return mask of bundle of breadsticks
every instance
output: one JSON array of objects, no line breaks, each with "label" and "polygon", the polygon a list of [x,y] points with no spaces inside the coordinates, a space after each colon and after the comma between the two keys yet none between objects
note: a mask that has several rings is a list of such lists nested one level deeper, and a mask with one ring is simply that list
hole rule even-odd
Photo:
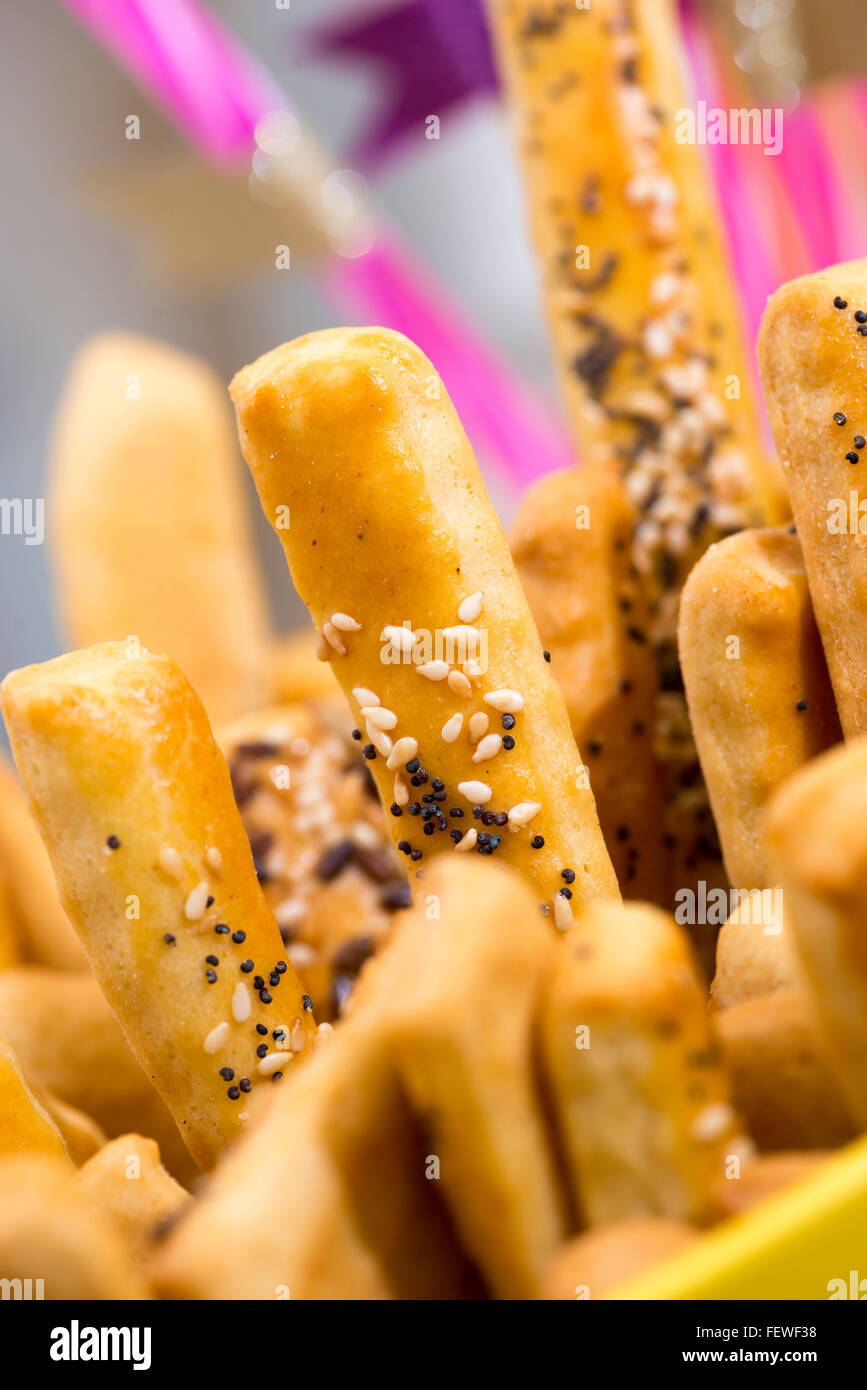
[{"label": "bundle of breadsticks", "polygon": [[473,452],[434,367],[406,337],[381,328],[334,329],[295,339],[241,370],[230,385],[243,455],[313,627],[284,639],[271,634],[227,406],[210,368],[159,343],[113,334],[87,344],[73,366],[55,428],[48,510],[67,654],[6,675],[1,703],[17,771],[2,771],[0,843],[0,1276],[25,1283],[38,1268],[51,1299],[580,1299],[604,1297],[800,1180],[867,1125],[867,951],[859,928],[867,875],[867,662],[859,468],[867,442],[867,263],[836,267],[781,288],[768,308],[759,349],[766,397],[794,521],[763,451],[717,221],[694,151],[673,141],[668,114],[681,100],[674,17],[663,0],[595,0],[592,7],[490,0],[491,16],[520,136],[548,313],[582,465],[545,479],[522,500],[509,545],[490,503]]}]

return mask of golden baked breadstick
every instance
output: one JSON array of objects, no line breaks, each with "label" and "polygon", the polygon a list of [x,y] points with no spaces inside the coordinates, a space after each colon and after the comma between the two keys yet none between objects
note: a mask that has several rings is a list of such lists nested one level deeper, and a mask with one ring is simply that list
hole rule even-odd
[{"label": "golden baked breadstick", "polygon": [[546,1300],[581,1301],[596,1298],[669,1257],[679,1253],[697,1240],[699,1234],[687,1224],[659,1218],[638,1218],[607,1224],[573,1238],[560,1249],[546,1271],[541,1297]]},{"label": "golden baked breadstick", "polygon": [[801,972],[791,934],[786,928],[781,889],[740,891],[738,903],[721,928],[716,944],[716,971],[711,987],[711,1002],[714,1008],[722,1010],[747,1000],[799,985],[801,981]]},{"label": "golden baked breadstick", "polygon": [[593,0],[592,5],[538,5],[537,0],[487,0],[500,64],[517,127],[533,236],[561,382],[573,434],[590,465],[617,457],[640,517],[631,551],[646,582],[654,614],[649,633],[661,685],[655,729],[656,751],[666,772],[666,831],[672,843],[672,884],[719,878],[712,828],[695,820],[695,813],[706,808],[678,676],[676,634],[678,592],[692,565],[709,543],[736,529],[779,519],[779,482],[764,455],[732,280],[706,171],[694,142],[678,140],[677,111],[690,108],[681,77],[684,68],[673,0]]},{"label": "golden baked breadstick", "polygon": [[351,737],[352,722],[336,681],[329,674],[337,699],[271,707],[243,717],[217,733],[230,768],[235,796],[252,849],[258,877],[286,944],[286,953],[313,1004],[317,1021],[333,1018],[344,1007],[358,972],[389,937],[394,913],[412,898],[400,854],[395,851],[377,791],[357,741]]},{"label": "golden baked breadstick", "polygon": [[648,610],[641,583],[631,563],[630,550],[635,513],[615,472],[577,467],[546,475],[525,493],[510,538],[513,557],[545,648],[550,652],[553,673],[563,695],[576,742],[587,757],[601,828],[625,896],[662,902],[667,880],[659,773],[652,751],[656,672],[648,641]]},{"label": "golden baked breadstick", "polygon": [[495,1297],[537,1298],[542,1274],[568,1227],[536,1078],[535,1025],[542,993],[559,958],[558,943],[540,918],[531,890],[512,873],[476,859],[439,859],[423,875],[424,898],[399,920],[393,943],[363,980],[353,1009],[376,1011],[405,1091],[419,1117],[458,1236]]},{"label": "golden baked breadstick", "polygon": [[124,333],[104,333],[86,342],[72,364],[56,422],[48,501],[59,602],[68,644],[75,647],[137,635],[144,645],[175,658],[201,696],[212,718],[228,719],[268,698],[268,629],[265,600],[245,513],[241,471],[220,380],[204,362],[157,341]]},{"label": "golden baked breadstick", "polygon": [[864,545],[867,522],[863,476],[867,430],[867,369],[865,363],[867,324],[861,321],[867,310],[867,260],[832,267],[786,284],[769,301],[759,337],[759,357],[772,429],[784,467],[816,616],[844,733],[849,737],[867,732],[867,564]]},{"label": "golden baked breadstick", "polygon": [[50,861],[29,811],[17,775],[0,756],[0,871],[7,885],[19,942],[26,958],[40,964],[66,970],[87,970],[87,958],[73,927],[60,904]]},{"label": "golden baked breadstick", "polygon": [[285,1041],[287,1062],[302,1051],[315,1026],[258,883],[247,838],[233,798],[229,774],[198,698],[173,661],[121,643],[108,643],[10,674],[2,686],[3,710],[15,758],[53,862],[64,903],[86,944],[96,976],[134,1051],[174,1115],[189,1149],[201,1166],[210,1167],[224,1143],[242,1128],[248,1113],[247,1091],[271,1083],[279,1043]]},{"label": "golden baked breadstick", "polygon": [[709,1189],[728,1157],[744,1144],[709,1027],[703,990],[686,936],[665,913],[649,906],[599,904],[570,935],[543,1006],[542,1023],[544,1065],[577,1208],[588,1226],[634,1217],[659,1216],[679,1221],[701,1221],[708,1216]]},{"label": "golden baked breadstick", "polygon": [[89,1160],[106,1142],[106,1134],[92,1117],[46,1090],[33,1086],[34,1090],[45,1109],[60,1131],[73,1162],[79,1167]]},{"label": "golden baked breadstick", "polygon": [[46,1155],[19,1154],[0,1157],[0,1268],[13,1289],[12,1297],[53,1300],[141,1300],[150,1296],[116,1233],[88,1200],[69,1161]]},{"label": "golden baked breadstick", "polygon": [[270,648],[270,698],[277,704],[293,703],[300,700],[341,700],[340,688],[335,679],[329,663],[321,660],[317,653],[318,642],[315,632],[305,629],[288,633],[274,639]]},{"label": "golden baked breadstick", "polygon": [[763,810],[774,789],[793,771],[842,738],[819,636],[813,616],[802,553],[797,537],[785,528],[743,531],[711,548],[694,568],[683,591],[679,625],[680,656],[693,731],[730,881],[740,889],[765,889],[773,884],[762,831]]},{"label": "golden baked breadstick", "polygon": [[714,1016],[713,1024],[735,1101],[757,1146],[764,1151],[836,1147],[854,1137],[857,1131],[843,1089],[834,1075],[807,990],[796,985],[736,1002]]},{"label": "golden baked breadstick", "polygon": [[787,922],[792,930],[828,1057],[856,1123],[867,1127],[867,940],[864,929],[864,904],[867,891],[867,738],[826,753],[790,778],[777,792],[768,809],[768,836],[774,865],[784,890]]},{"label": "golden baked breadstick", "polygon": [[12,1049],[0,1038],[0,1155],[15,1153],[33,1153],[50,1154],[70,1163],[70,1154],[60,1130],[25,1078],[18,1060]]},{"label": "golden baked breadstick", "polygon": [[206,1189],[155,1254],[153,1272],[157,1288],[166,1296],[218,1299],[364,1300],[473,1297],[480,1289],[457,1247],[437,1198],[438,1183],[428,1178],[430,1161],[418,1127],[406,1103],[380,1033],[378,1012],[370,1009],[342,1023],[306,1066],[275,1093],[266,1113],[222,1159]]},{"label": "golden baked breadstick", "polygon": [[109,1221],[138,1267],[149,1253],[166,1224],[176,1219],[192,1198],[169,1174],[160,1162],[159,1148],[155,1141],[136,1134],[126,1134],[116,1138],[102,1148],[79,1170],[78,1181],[95,1208]]},{"label": "golden baked breadstick", "polygon": [[[493,853],[520,871],[561,927],[595,897],[617,897],[616,881],[563,704],[468,441],[433,366],[409,340],[385,329],[349,329],[321,331],[274,350],[240,372],[232,383],[244,451],[266,515],[280,535],[298,592],[307,604],[363,735],[383,802],[392,808],[392,835],[414,865],[444,851]],[[567,882],[573,901],[557,896]]]},{"label": "golden baked breadstick", "polygon": [[198,1171],[164,1102],[128,1048],[119,1025],[92,974],[64,972],[35,966],[0,972],[0,1035],[13,1047],[29,1079],[43,1088],[49,1113],[57,1099],[92,1117],[110,1136],[135,1129],[156,1139],[169,1170],[184,1183],[189,1183]]}]

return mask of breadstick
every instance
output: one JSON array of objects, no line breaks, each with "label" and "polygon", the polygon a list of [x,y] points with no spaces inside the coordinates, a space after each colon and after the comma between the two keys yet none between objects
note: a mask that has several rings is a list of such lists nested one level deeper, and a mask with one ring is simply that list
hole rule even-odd
[{"label": "breadstick", "polygon": [[156,1286],[165,1297],[218,1299],[365,1300],[471,1297],[479,1293],[478,1283],[459,1252],[437,1199],[437,1182],[428,1179],[429,1160],[420,1133],[403,1096],[379,1028],[379,1015],[373,1011],[345,1021],[316,1052],[311,1062],[277,1091],[266,1113],[223,1158],[207,1188],[156,1253],[152,1269]]},{"label": "breadstick", "polygon": [[649,633],[660,685],[655,732],[656,751],[666,771],[666,832],[672,843],[672,884],[678,887],[696,878],[722,882],[712,828],[696,822],[695,813],[706,808],[679,680],[676,646],[677,603],[680,589],[693,563],[711,542],[738,528],[778,520],[780,489],[777,472],[765,461],[733,285],[706,172],[694,142],[679,143],[676,113],[690,106],[683,88],[681,47],[672,0],[594,0],[588,7],[523,0],[487,0],[500,64],[517,127],[532,231],[561,383],[573,434],[590,466],[617,457],[639,516],[631,556],[647,582],[653,617]]},{"label": "breadstick", "polygon": [[44,1154],[52,1155],[70,1163],[70,1154],[60,1130],[25,1078],[19,1062],[11,1048],[0,1039],[0,1156],[13,1153]]},{"label": "breadstick", "polygon": [[22,964],[22,945],[17,923],[14,917],[9,887],[6,880],[0,876],[0,971]]},{"label": "breadstick", "polygon": [[512,554],[545,649],[550,652],[552,671],[565,700],[575,741],[587,757],[601,827],[624,895],[662,902],[667,877],[661,825],[660,775],[651,751],[657,675],[647,640],[648,608],[629,555],[635,513],[615,472],[577,468],[546,475],[525,493],[510,535]]},{"label": "breadstick", "polygon": [[72,1160],[78,1166],[84,1165],[106,1142],[106,1134],[91,1116],[41,1088],[32,1087],[49,1115],[61,1133]]},{"label": "breadstick", "polygon": [[797,985],[736,1002],[714,1016],[714,1031],[720,1047],[736,1105],[744,1117],[751,1137],[762,1151],[836,1147],[854,1137],[857,1131],[846,1096],[832,1068],[807,990]]},{"label": "breadstick", "polygon": [[744,1001],[800,985],[801,972],[791,934],[787,929],[781,890],[778,888],[760,893],[757,889],[739,894],[738,904],[721,928],[716,947],[716,971],[711,987],[711,1002],[715,1009],[723,1010]]},{"label": "breadstick", "polygon": [[413,867],[444,851],[495,854],[524,875],[544,907],[563,928],[595,897],[617,897],[616,881],[566,712],[468,441],[433,367],[410,341],[385,329],[349,329],[322,331],[276,349],[239,373],[232,383],[244,452],[258,488],[263,509],[280,536],[297,590],[308,606],[360,730],[385,807],[391,807],[392,836]]},{"label": "breadstick", "polygon": [[260,883],[286,943],[286,954],[313,1003],[316,1020],[329,1020],[344,1010],[355,980],[368,958],[379,950],[390,934],[394,913],[411,901],[403,857],[395,851],[375,786],[357,741],[351,736],[352,722],[336,682],[329,674],[337,699],[268,708],[240,718],[218,734],[229,765],[235,796],[253,852]]},{"label": "breadstick", "polygon": [[180,1215],[192,1198],[169,1174],[161,1164],[158,1145],[152,1140],[136,1134],[127,1134],[118,1137],[99,1150],[79,1171],[78,1182],[94,1206],[112,1225],[138,1267],[150,1253],[161,1232]]},{"label": "breadstick", "polygon": [[213,719],[226,719],[264,702],[267,696],[268,630],[265,599],[246,520],[240,468],[220,380],[206,364],[155,340],[110,332],[87,341],[70,369],[55,428],[47,503],[62,622],[70,646],[79,647],[136,634],[144,645],[174,657],[199,693]]},{"label": "breadstick", "polygon": [[723,1178],[715,1189],[716,1204],[720,1220],[739,1215],[785,1188],[809,1176],[831,1156],[829,1151],[816,1150],[808,1151],[795,1150],[757,1156],[744,1165],[742,1171],[736,1178],[731,1176]]},{"label": "breadstick", "polygon": [[289,1061],[302,1051],[315,1026],[254,873],[249,845],[233,799],[229,774],[198,698],[173,661],[120,643],[109,643],[10,674],[2,686],[3,709],[16,761],[52,859],[64,903],[84,941],[103,992],[120,1018],[127,1040],[174,1115],[191,1153],[203,1168],[211,1166],[224,1143],[242,1128],[248,1114],[246,1092],[271,1083],[277,1051]]},{"label": "breadstick", "polygon": [[[130,1051],[116,1019],[91,972],[73,974],[37,967],[26,967],[0,973],[0,1035],[13,1047],[31,1083],[42,1087],[49,1114],[57,1101],[89,1115],[111,1136],[135,1129],[158,1140],[165,1164],[180,1181],[188,1184],[198,1172],[162,1099]],[[62,1125],[70,1143],[68,1125]]]},{"label": "breadstick", "polygon": [[576,1205],[588,1227],[633,1217],[660,1216],[679,1221],[701,1221],[708,1217],[709,1189],[730,1154],[740,1151],[744,1144],[709,1029],[704,993],[687,940],[668,915],[648,906],[599,904],[570,936],[542,1010],[543,1059]]},{"label": "breadstick", "polygon": [[768,837],[774,864],[784,891],[787,920],[794,935],[827,1055],[854,1118],[861,1128],[867,1127],[867,943],[864,931],[864,901],[867,890],[867,738],[827,752],[790,778],[777,792],[768,809]]},{"label": "breadstick", "polygon": [[844,733],[849,737],[867,732],[867,641],[864,618],[867,607],[867,568],[863,540],[867,525],[862,472],[867,422],[867,324],[861,321],[867,311],[867,260],[833,267],[788,283],[776,292],[766,310],[759,338],[759,357],[773,432],[784,466],[814,607]]},{"label": "breadstick", "polygon": [[17,775],[0,756],[0,870],[8,888],[10,905],[22,951],[28,960],[63,970],[87,970],[87,957],[71,923],[60,905],[51,864],[29,811]]},{"label": "breadstick", "polygon": [[141,1300],[149,1297],[148,1291],[116,1233],[88,1200],[69,1161],[47,1155],[17,1154],[0,1157],[0,1268],[14,1291],[10,1297],[52,1300]]},{"label": "breadstick", "polygon": [[644,1218],[616,1222],[597,1228],[575,1237],[562,1247],[547,1270],[543,1285],[542,1298],[551,1301],[582,1301],[597,1298],[669,1257],[679,1253],[698,1239],[698,1233],[686,1224],[658,1218]]},{"label": "breadstick", "polygon": [[818,632],[815,625],[801,550],[796,536],[783,528],[745,531],[712,547],[694,569],[683,591],[679,627],[680,654],[692,726],[730,880],[741,889],[765,889],[773,885],[762,829],[763,810],[774,789],[791,773],[842,737]]},{"label": "breadstick", "polygon": [[304,630],[288,633],[273,640],[270,649],[270,697],[275,703],[284,704],[308,699],[341,701],[340,688],[335,679],[330,664],[317,656],[318,639],[313,630]]},{"label": "breadstick", "polygon": [[559,957],[558,943],[539,917],[531,890],[513,873],[470,858],[441,859],[424,874],[425,898],[399,920],[394,940],[370,977],[363,980],[353,1009],[378,1011],[401,1081],[425,1131],[430,1153],[436,1156],[441,1187],[462,1243],[496,1298],[538,1298],[541,1276],[566,1231],[564,1207],[535,1075],[534,1033],[541,996]]}]

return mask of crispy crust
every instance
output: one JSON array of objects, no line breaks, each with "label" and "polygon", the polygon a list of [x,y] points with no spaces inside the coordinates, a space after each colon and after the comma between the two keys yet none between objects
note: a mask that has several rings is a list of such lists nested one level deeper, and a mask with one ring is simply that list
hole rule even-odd
[{"label": "crispy crust", "polygon": [[662,841],[659,772],[652,750],[656,672],[648,644],[648,605],[628,553],[636,515],[614,471],[576,468],[546,475],[525,493],[510,535],[512,554],[543,643],[551,655],[552,671],[565,700],[575,741],[586,755],[601,826],[624,896],[663,902],[666,882],[666,854]]},{"label": "crispy crust", "polygon": [[[599,897],[617,897],[616,882],[562,700],[547,663],[499,523],[487,498],[472,450],[432,365],[405,337],[383,329],[335,329],[313,334],[276,349],[239,373],[232,384],[243,448],[266,514],[282,540],[296,587],[310,610],[360,728],[367,729],[354,688],[370,690],[398,722],[386,737],[415,739],[423,767],[445,784],[447,803],[465,812],[463,827],[474,826],[471,807],[480,797],[457,792],[458,785],[480,782],[491,788],[490,809],[502,813],[530,801],[542,809],[517,834],[503,833],[498,856],[519,870],[550,910],[564,866],[575,870],[574,910]],[[487,636],[486,668],[468,676],[462,669],[472,648],[464,631],[442,648],[444,666],[424,675],[413,660],[387,661],[397,651],[380,638],[387,625],[429,633],[431,648],[418,654],[436,659],[435,636],[462,624],[458,611],[466,598],[482,593],[482,613],[464,624]],[[514,750],[497,749],[475,764],[468,722],[473,713],[489,715],[491,735],[500,732],[501,713],[482,697],[516,691],[525,703],[515,716]],[[391,819],[393,838],[425,854],[454,853],[449,818],[429,836],[421,834],[423,822],[405,815]],[[370,765],[386,807],[395,800],[394,772],[379,753]],[[442,738],[446,722],[461,717],[462,727],[454,742]],[[330,624],[335,614],[361,626],[348,631]],[[447,665],[465,693],[448,686]],[[545,847],[531,847],[540,834]]]},{"label": "crispy crust", "polygon": [[[816,615],[844,733],[849,737],[867,732],[867,556],[860,524],[867,531],[867,522],[858,512],[863,470],[846,459],[847,452],[860,457],[853,438],[867,432],[867,346],[853,314],[867,307],[867,260],[835,266],[783,285],[770,300],[760,331],[758,350],[771,424],[784,467]],[[841,427],[833,418],[837,412],[847,420]],[[835,308],[835,297],[848,306],[844,309]]]},{"label": "crispy crust", "polygon": [[680,655],[694,734],[730,880],[741,889],[763,889],[773,884],[763,833],[763,811],[774,790],[792,772],[842,738],[819,635],[814,622],[803,558],[797,537],[783,528],[740,532],[711,548],[693,570],[682,595],[679,628]]},{"label": "crispy crust", "polygon": [[52,547],[63,626],[70,646],[79,647],[136,634],[144,645],[176,659],[203,699],[213,719],[229,719],[267,698],[268,624],[264,592],[245,515],[242,478],[221,380],[205,363],[157,341],[128,334],[106,333],[89,340],[77,355],[70,370],[55,426],[47,510],[53,519]]},{"label": "crispy crust", "polygon": [[[228,770],[215,742],[201,703],[173,661],[111,642],[11,674],[2,685],[3,708],[16,761],[52,859],[64,903],[85,943],[98,981],[119,1018],[128,1041],[172,1111],[191,1152],[201,1166],[210,1167],[225,1142],[239,1131],[248,1115],[245,1096],[230,1097],[220,1068],[229,1067],[255,1089],[271,1080],[259,1072],[256,1025],[297,1031],[300,1051],[315,1027],[256,878],[249,846],[234,800]],[[266,983],[257,995],[239,966],[248,957]],[[243,945],[214,930],[217,923],[247,933]],[[266,1001],[271,974],[282,961],[285,971]],[[213,1052],[204,1047],[216,1027],[225,1035]],[[235,991],[243,993],[247,1016],[239,1018]],[[220,852],[216,867],[208,859],[209,848]]]},{"label": "crispy crust", "polygon": [[588,1226],[635,1217],[658,1216],[680,1221],[701,1221],[709,1216],[709,1189],[729,1156],[744,1144],[708,1023],[704,991],[686,938],[667,914],[648,906],[599,904],[571,934],[544,1003],[541,1029],[544,1063],[576,1205]]}]

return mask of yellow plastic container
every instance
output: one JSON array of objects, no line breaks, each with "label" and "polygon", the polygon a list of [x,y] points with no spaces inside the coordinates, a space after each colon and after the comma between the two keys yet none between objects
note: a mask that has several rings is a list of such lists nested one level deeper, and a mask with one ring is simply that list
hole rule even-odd
[{"label": "yellow plastic container", "polygon": [[635,1300],[867,1299],[867,1136],[834,1155],[815,1172],[746,1213],[719,1226],[693,1248],[612,1291],[607,1298]]}]

